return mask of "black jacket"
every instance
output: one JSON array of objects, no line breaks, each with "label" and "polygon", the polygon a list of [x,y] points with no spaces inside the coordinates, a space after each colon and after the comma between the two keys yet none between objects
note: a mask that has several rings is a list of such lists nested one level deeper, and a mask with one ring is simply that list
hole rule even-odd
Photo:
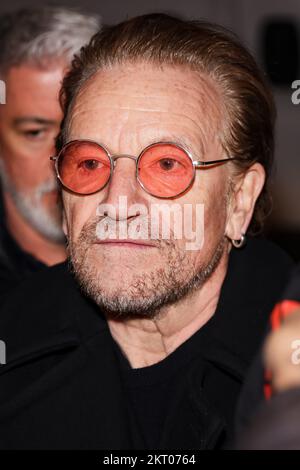
[{"label": "black jacket", "polygon": [[[144,449],[145,445],[139,432],[131,408],[126,400],[115,343],[105,320],[98,308],[81,294],[73,278],[69,273],[65,263],[40,273],[22,284],[6,302],[0,314],[0,339],[7,343],[7,364],[0,366],[0,449]],[[252,240],[244,249],[232,251],[227,275],[223,285],[217,309],[208,328],[203,326],[205,346],[201,355],[187,372],[183,388],[178,394],[176,389],[170,398],[168,413],[159,445],[159,449],[210,449],[224,446],[227,437],[231,435],[234,409],[245,374],[254,355],[262,340],[271,308],[279,297],[289,274],[291,263],[284,253],[272,244]]]}]

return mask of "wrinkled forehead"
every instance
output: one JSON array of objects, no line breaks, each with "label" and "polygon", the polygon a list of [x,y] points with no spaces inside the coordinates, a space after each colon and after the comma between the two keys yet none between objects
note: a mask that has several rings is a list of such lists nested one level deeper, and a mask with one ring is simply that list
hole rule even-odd
[{"label": "wrinkled forehead", "polygon": [[218,85],[211,78],[204,74],[182,66],[157,66],[147,63],[137,63],[117,66],[97,72],[83,87],[74,101],[68,120],[68,139],[87,137],[86,132],[91,137],[91,128],[96,125],[99,131],[105,131],[105,124],[119,126],[154,128],[159,135],[168,131],[181,134],[190,133],[198,136],[203,146],[209,141],[215,139],[221,127],[223,111],[222,100]]}]

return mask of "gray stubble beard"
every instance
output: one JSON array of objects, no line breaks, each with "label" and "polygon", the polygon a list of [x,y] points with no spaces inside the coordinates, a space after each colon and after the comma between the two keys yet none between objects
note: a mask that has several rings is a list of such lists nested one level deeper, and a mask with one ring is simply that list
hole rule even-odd
[{"label": "gray stubble beard", "polygon": [[101,269],[97,270],[96,266],[89,261],[89,247],[93,244],[94,237],[91,227],[87,230],[83,229],[75,244],[70,240],[68,247],[70,266],[83,292],[96,303],[109,319],[120,320],[139,318],[157,319],[166,306],[173,305],[189,296],[204,285],[216,270],[223,256],[227,240],[224,236],[219,240],[209,260],[201,267],[197,267],[186,254],[186,251],[178,248],[173,240],[160,240],[158,249],[161,250],[162,256],[166,259],[165,268],[160,268],[147,273],[135,274],[129,288],[123,289],[120,285],[113,294],[108,294],[104,286],[104,282],[110,282],[101,278]]}]

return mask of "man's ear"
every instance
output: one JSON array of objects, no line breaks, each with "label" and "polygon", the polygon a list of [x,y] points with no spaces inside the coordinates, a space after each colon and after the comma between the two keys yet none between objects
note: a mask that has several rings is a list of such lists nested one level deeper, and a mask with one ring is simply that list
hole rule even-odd
[{"label": "man's ear", "polygon": [[232,240],[237,240],[241,239],[241,235],[245,234],[250,223],[254,211],[255,205],[264,185],[265,179],[265,171],[263,167],[260,163],[255,163],[243,174],[238,178],[231,195],[230,205],[225,235]]}]

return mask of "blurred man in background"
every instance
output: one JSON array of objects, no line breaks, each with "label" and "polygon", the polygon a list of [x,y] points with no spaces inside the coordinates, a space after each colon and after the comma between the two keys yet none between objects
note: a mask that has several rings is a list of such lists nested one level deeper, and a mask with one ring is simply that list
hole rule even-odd
[{"label": "blurred man in background", "polygon": [[99,29],[100,19],[94,15],[88,15],[62,8],[42,8],[40,9],[26,9],[3,15],[0,19],[0,77],[6,84],[6,104],[0,105],[0,173],[2,185],[2,204],[0,228],[0,292],[4,292],[20,280],[47,265],[53,265],[65,259],[65,241],[61,226],[61,213],[60,202],[53,170],[48,159],[54,151],[54,141],[59,130],[62,114],[58,99],[62,78],[73,56],[90,38]]}]

